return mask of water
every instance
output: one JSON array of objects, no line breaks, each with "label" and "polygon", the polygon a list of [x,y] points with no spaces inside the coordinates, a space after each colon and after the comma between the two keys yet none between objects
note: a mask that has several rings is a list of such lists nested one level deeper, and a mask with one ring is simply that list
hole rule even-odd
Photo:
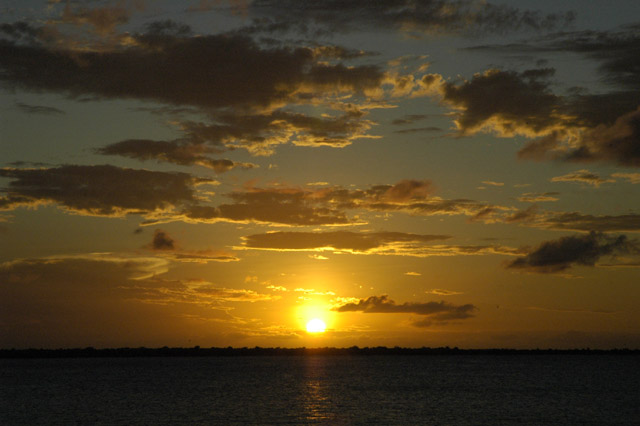
[{"label": "water", "polygon": [[504,356],[474,355],[470,356],[296,356],[185,358],[123,358],[0,360],[0,425],[167,425],[302,424],[464,425],[640,425],[640,359],[636,356],[597,355],[532,355]]}]

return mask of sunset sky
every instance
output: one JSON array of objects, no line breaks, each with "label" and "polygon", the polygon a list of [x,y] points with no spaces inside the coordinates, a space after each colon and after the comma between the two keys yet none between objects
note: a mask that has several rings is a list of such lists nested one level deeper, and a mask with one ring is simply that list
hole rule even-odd
[{"label": "sunset sky", "polygon": [[[640,348],[640,9],[636,0],[498,1],[391,0],[378,2],[325,0],[59,1],[5,0],[0,9],[0,347],[244,346],[295,347],[399,346]],[[315,317],[327,323],[325,333],[307,333],[306,323]]]}]

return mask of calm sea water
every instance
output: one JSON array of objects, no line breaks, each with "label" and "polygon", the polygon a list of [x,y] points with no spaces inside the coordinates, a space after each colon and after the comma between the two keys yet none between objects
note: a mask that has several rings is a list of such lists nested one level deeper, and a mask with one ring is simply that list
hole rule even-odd
[{"label": "calm sea water", "polygon": [[329,424],[439,425],[640,425],[640,358],[635,356],[593,355],[478,356],[387,356],[353,357],[310,356],[298,357],[130,358],[0,360],[0,425],[138,425]]}]

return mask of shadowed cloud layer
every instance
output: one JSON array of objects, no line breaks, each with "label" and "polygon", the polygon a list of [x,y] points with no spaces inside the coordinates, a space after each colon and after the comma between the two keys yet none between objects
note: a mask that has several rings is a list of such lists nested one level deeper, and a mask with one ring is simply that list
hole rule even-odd
[{"label": "shadowed cloud layer", "polygon": [[228,313],[233,303],[267,301],[275,299],[271,295],[259,293],[250,289],[221,287],[203,280],[167,280],[157,276],[167,271],[167,260],[150,257],[122,257],[103,254],[80,256],[17,260],[0,264],[0,333],[4,347],[20,346],[34,342],[44,346],[77,345],[81,342],[92,342],[96,345],[112,346],[124,341],[131,345],[144,343],[154,345],[189,334],[193,326],[200,327],[205,323],[207,328],[216,327],[213,322],[231,322],[234,318]]},{"label": "shadowed cloud layer", "polygon": [[516,30],[546,30],[565,25],[573,21],[575,13],[545,14],[534,11],[523,11],[513,7],[472,0],[453,1],[435,0],[389,0],[373,4],[365,0],[347,1],[321,0],[310,3],[293,0],[256,0],[250,4],[250,13],[275,18],[266,25],[262,25],[265,30],[297,29],[305,32],[312,29],[311,25],[316,24],[318,32],[327,32],[361,30],[378,30],[382,29],[397,30],[414,34],[451,34],[484,32],[489,33],[503,33]]},{"label": "shadowed cloud layer", "polygon": [[384,74],[373,66],[348,67],[341,64],[333,65],[318,62],[313,50],[308,48],[262,48],[249,38],[237,35],[208,35],[193,37],[150,32],[133,36],[132,46],[99,52],[52,49],[40,44],[26,44],[6,40],[0,41],[0,57],[1,79],[26,89],[60,92],[73,96],[90,95],[105,98],[143,99],[178,105],[191,105],[205,108],[268,109],[323,92],[360,92],[378,87]]}]

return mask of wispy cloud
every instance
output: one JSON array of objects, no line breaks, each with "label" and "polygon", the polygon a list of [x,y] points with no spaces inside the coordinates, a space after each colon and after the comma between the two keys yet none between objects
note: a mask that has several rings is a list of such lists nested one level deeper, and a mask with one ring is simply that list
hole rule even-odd
[{"label": "wispy cloud", "polygon": [[564,175],[551,178],[551,182],[576,182],[588,184],[597,187],[604,183],[611,183],[616,181],[613,179],[608,179],[600,177],[600,176],[585,169],[584,169],[573,172]]}]

